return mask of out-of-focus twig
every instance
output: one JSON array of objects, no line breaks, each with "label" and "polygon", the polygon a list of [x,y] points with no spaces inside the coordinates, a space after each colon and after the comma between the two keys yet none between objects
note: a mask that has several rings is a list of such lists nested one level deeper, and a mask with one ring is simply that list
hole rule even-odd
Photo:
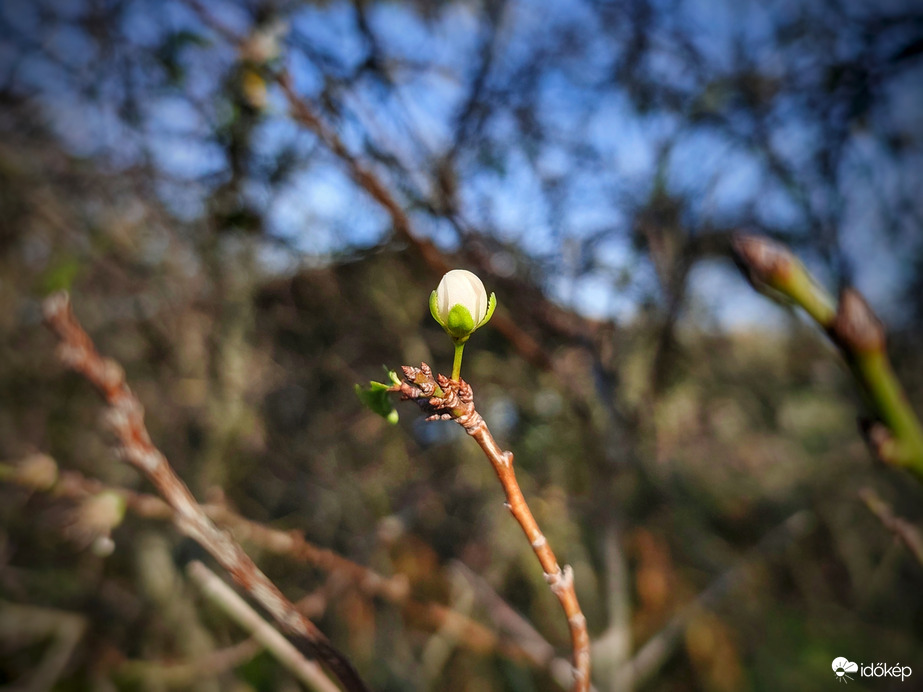
[{"label": "out-of-focus twig", "polygon": [[451,565],[451,569],[466,579],[487,611],[490,618],[498,628],[513,635],[522,648],[537,666],[547,666],[554,656],[554,647],[536,630],[532,624],[510,606],[488,583],[485,579],[461,562],[456,560]]},{"label": "out-of-focus twig", "polygon": [[415,401],[429,416],[428,420],[454,420],[476,441],[492,465],[506,495],[506,506],[520,525],[541,565],[546,581],[563,608],[571,634],[574,682],[572,688],[574,692],[587,692],[590,688],[590,643],[585,617],[582,612],[575,592],[572,567],[560,566],[546,538],[540,529],[521,491],[513,467],[513,453],[500,449],[484,420],[475,408],[472,389],[464,380],[453,380],[441,374],[433,375],[432,370],[425,363],[419,368],[403,366],[403,380],[392,387],[392,391],[399,392],[403,399]]},{"label": "out-of-focus twig", "polygon": [[338,688],[327,676],[318,664],[305,658],[302,653],[265,620],[222,580],[201,562],[194,561],[188,564],[186,571],[189,577],[202,591],[208,599],[214,603],[239,625],[247,631],[274,657],[287,669],[311,689],[320,692],[337,692]]},{"label": "out-of-focus twig", "polygon": [[[555,654],[554,647],[536,630],[532,624],[510,606],[490,585],[486,580],[459,561],[454,561],[451,568],[467,580],[482,605],[486,608],[488,615],[498,629],[513,638],[518,649],[523,651],[532,665],[546,669],[561,687],[568,688],[573,680],[573,668],[568,660]],[[595,692],[595,687],[590,690]]]},{"label": "out-of-focus twig", "polygon": [[[378,176],[347,148],[337,133],[323,121],[309,102],[299,96],[294,89],[289,73],[283,69],[277,74],[276,79],[288,100],[293,118],[316,135],[333,154],[342,161],[354,181],[389,214],[396,236],[414,248],[436,275],[443,275],[451,268],[437,247],[414,231],[413,223],[396,198]],[[551,363],[550,357],[536,340],[524,331],[511,319],[499,312],[492,319],[492,324],[528,362],[543,369],[550,369]]]},{"label": "out-of-focus twig", "polygon": [[20,692],[42,692],[52,689],[64,670],[75,648],[80,641],[88,624],[82,615],[44,607],[4,602],[0,602],[0,640],[7,651],[32,644],[51,636],[52,640],[38,663],[27,677],[16,681],[12,686],[3,688]]},{"label": "out-of-focus twig", "polygon": [[[615,522],[610,522],[601,533],[601,550],[605,564],[606,587],[609,624],[605,631],[594,641],[593,648],[594,662],[603,679],[617,677],[611,674],[622,669],[630,660],[633,637],[631,622],[631,588],[626,556],[622,548],[622,542]],[[621,680],[617,687],[613,681],[605,688],[611,691],[628,692],[633,689],[629,680]]]},{"label": "out-of-focus twig", "polygon": [[[423,675],[428,688],[432,687],[460,640],[460,623],[449,620],[430,637],[423,650],[421,658]],[[457,574],[451,585],[451,601],[453,610],[466,617],[474,604],[474,592],[468,583],[461,579]]]},{"label": "out-of-focus twig", "polygon": [[736,259],[750,282],[758,290],[774,297],[779,296],[800,306],[820,325],[839,348],[861,386],[868,396],[880,421],[862,421],[863,434],[877,457],[886,463],[907,468],[923,481],[923,427],[911,406],[892,368],[887,355],[885,327],[860,293],[848,287],[842,290],[836,303],[787,247],[762,236],[738,234],[733,241]]},{"label": "out-of-focus twig", "polygon": [[154,661],[128,660],[120,663],[113,672],[114,676],[120,682],[148,684],[170,688],[190,689],[196,682],[208,677],[212,677],[241,665],[252,659],[265,648],[256,638],[251,637],[229,647],[213,651],[207,655],[179,662],[158,660]]},{"label": "out-of-focus twig", "polygon": [[303,654],[320,659],[349,692],[365,692],[367,688],[349,660],[335,648],[317,627],[297,610],[232,537],[214,524],[163,455],[153,444],[144,423],[142,405],[127,386],[122,368],[112,360],[101,357],[91,340],[73,314],[68,294],[61,292],[47,298],[43,305],[46,322],[59,339],[58,356],[64,364],[86,377],[103,396],[108,406],[107,419],[119,442],[122,458],[147,477],[173,511],[173,522],[180,531],[202,545],[257,602],[270,613]]},{"label": "out-of-focus twig", "polygon": [[859,496],[870,510],[888,530],[892,532],[908,549],[918,562],[923,566],[923,535],[918,528],[906,520],[894,514],[893,509],[870,486],[859,490]]}]

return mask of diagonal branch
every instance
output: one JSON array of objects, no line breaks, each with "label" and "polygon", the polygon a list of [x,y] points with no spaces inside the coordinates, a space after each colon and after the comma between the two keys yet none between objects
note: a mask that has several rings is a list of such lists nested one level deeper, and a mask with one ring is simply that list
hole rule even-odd
[{"label": "diagonal branch", "polygon": [[148,478],[173,511],[173,522],[181,532],[199,543],[227,570],[236,582],[270,613],[280,627],[304,655],[318,658],[349,692],[367,692],[367,688],[348,659],[333,646],[323,633],[292,604],[232,537],[214,524],[160,451],[154,446],[144,423],[142,405],[126,384],[124,370],[114,361],[100,356],[90,338],[74,316],[67,293],[59,292],[46,299],[43,306],[46,323],[59,338],[58,356],[64,364],[86,377],[102,395],[108,405],[107,420],[119,441],[122,458]]},{"label": "diagonal branch", "polygon": [[573,692],[587,692],[590,688],[590,644],[585,617],[582,612],[575,592],[572,568],[568,565],[560,566],[546,538],[540,529],[527,503],[516,478],[513,466],[513,454],[500,448],[480,414],[475,410],[472,388],[463,380],[452,380],[441,374],[434,376],[429,366],[424,363],[418,368],[403,366],[404,380],[393,387],[391,391],[399,392],[403,399],[415,401],[429,416],[428,420],[455,420],[476,441],[492,465],[506,495],[506,505],[523,530],[542,568],[546,581],[565,612],[571,636],[574,671]]}]

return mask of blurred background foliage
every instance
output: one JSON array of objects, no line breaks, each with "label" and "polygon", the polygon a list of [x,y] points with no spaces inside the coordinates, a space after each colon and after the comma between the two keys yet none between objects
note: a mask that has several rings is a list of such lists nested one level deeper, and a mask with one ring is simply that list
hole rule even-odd
[{"label": "blurred background foliage", "polygon": [[[99,418],[102,406],[86,383],[58,365],[38,308],[43,294],[65,287],[100,351],[120,361],[145,408],[152,437],[197,496],[307,539],[387,575],[405,575],[414,598],[455,607],[507,641],[546,640],[562,656],[569,650],[565,623],[480,451],[451,423],[427,423],[407,404],[394,427],[360,407],[352,385],[382,377],[381,367],[426,362],[447,372],[452,346],[428,314],[427,299],[445,266],[473,269],[499,297],[498,318],[468,345],[463,373],[500,444],[514,451],[523,489],[559,558],[572,565],[593,642],[598,690],[802,690],[832,683],[832,658],[909,664],[923,676],[923,567],[866,508],[857,493],[871,487],[901,516],[920,525],[921,489],[911,477],[875,464],[857,432],[855,417],[869,412],[835,351],[810,323],[754,294],[729,262],[728,238],[740,227],[788,242],[829,286],[857,284],[889,324],[891,357],[917,411],[923,411],[923,165],[923,14],[912,2],[565,0],[159,2],[152,0],[21,0],[0,5],[0,335],[0,533],[0,680],[41,689],[298,689],[295,680],[265,652],[215,658],[246,637],[188,583],[181,567],[202,552],[161,521],[109,514],[106,503],[23,487],[23,468],[50,475],[48,460],[111,486],[150,491],[134,472],[118,462]],[[561,690],[550,672],[492,648],[478,651],[392,603],[368,597],[347,579],[247,545],[289,597],[300,599],[376,690]],[[340,146],[293,116],[280,73]],[[538,630],[527,637],[512,611]]]}]

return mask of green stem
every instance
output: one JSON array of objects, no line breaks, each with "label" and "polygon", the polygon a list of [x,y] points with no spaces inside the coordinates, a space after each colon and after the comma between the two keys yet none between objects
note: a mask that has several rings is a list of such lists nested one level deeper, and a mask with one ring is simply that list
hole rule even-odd
[{"label": "green stem", "polygon": [[884,352],[856,353],[855,365],[871,396],[882,421],[890,428],[900,447],[900,461],[913,469],[918,475],[923,476],[923,430],[904,393],[896,377]]},{"label": "green stem", "polygon": [[805,268],[799,263],[794,270],[792,276],[779,288],[798,304],[819,324],[825,329],[830,327],[836,315],[836,308],[833,300],[825,290],[817,284]]},{"label": "green stem", "polygon": [[460,377],[460,373],[462,358],[465,342],[455,342],[455,350],[452,374],[452,380],[458,381]]}]

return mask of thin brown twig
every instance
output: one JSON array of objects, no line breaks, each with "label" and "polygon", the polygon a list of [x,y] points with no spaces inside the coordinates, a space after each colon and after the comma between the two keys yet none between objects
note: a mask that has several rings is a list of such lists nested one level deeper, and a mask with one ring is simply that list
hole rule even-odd
[{"label": "thin brown twig", "polygon": [[923,566],[923,535],[918,528],[906,520],[896,515],[891,507],[870,486],[859,490],[859,495],[868,508],[883,525],[887,529],[893,533],[907,548],[918,562]]},{"label": "thin brown twig", "polygon": [[441,374],[433,375],[432,370],[425,363],[419,368],[403,366],[404,377],[401,383],[393,386],[392,391],[401,393],[403,399],[415,401],[429,416],[428,420],[455,420],[476,441],[492,465],[506,495],[506,506],[520,525],[540,564],[549,587],[560,603],[566,615],[571,637],[574,675],[573,692],[587,692],[590,688],[590,643],[585,617],[581,611],[574,586],[572,567],[560,566],[546,538],[540,529],[527,503],[516,478],[513,466],[513,454],[500,448],[482,417],[475,409],[472,388],[463,380],[453,380]]},{"label": "thin brown twig", "polygon": [[180,531],[202,545],[257,602],[270,613],[280,627],[304,655],[318,658],[349,692],[364,692],[368,690],[350,661],[332,645],[325,635],[291,603],[231,536],[217,527],[151,440],[144,422],[142,404],[127,386],[122,368],[113,360],[102,357],[72,312],[68,294],[60,291],[46,299],[43,305],[46,322],[59,338],[58,356],[64,364],[86,377],[103,396],[108,405],[107,420],[119,441],[122,458],[148,478],[173,511],[173,522]]},{"label": "thin brown twig", "polygon": [[482,418],[477,414],[477,419],[468,425],[463,424],[467,433],[474,438],[491,463],[506,494],[508,508],[521,527],[542,567],[545,578],[552,592],[558,599],[566,615],[571,636],[574,662],[574,692],[584,692],[589,689],[590,677],[590,645],[586,622],[578,602],[573,581],[573,569],[568,565],[560,566],[546,538],[540,529],[525,499],[515,476],[512,453],[500,449]]},{"label": "thin brown twig", "polygon": [[[529,658],[529,662],[536,667],[547,670],[555,681],[563,688],[569,687],[573,678],[573,667],[568,659],[556,655],[554,648],[535,628],[532,624],[521,615],[494,590],[486,580],[459,561],[455,561],[451,567],[467,580],[477,595],[478,599],[487,610],[488,615],[496,627],[514,640]],[[596,688],[591,686],[591,692],[595,692]]]}]

